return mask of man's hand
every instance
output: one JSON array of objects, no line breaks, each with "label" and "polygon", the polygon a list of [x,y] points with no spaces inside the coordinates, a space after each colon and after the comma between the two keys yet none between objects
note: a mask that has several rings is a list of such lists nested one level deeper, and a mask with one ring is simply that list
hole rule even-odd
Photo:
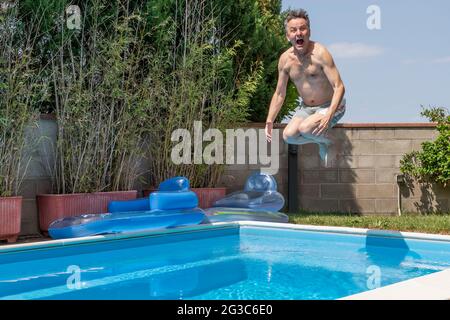
[{"label": "man's hand", "polygon": [[319,120],[319,124],[312,132],[313,135],[317,135],[317,136],[321,135],[327,131],[331,122],[332,116],[333,115],[325,114],[327,115],[323,115],[321,119]]},{"label": "man's hand", "polygon": [[271,142],[272,138],[273,123],[271,122],[266,122],[265,131],[266,137],[268,142]]}]

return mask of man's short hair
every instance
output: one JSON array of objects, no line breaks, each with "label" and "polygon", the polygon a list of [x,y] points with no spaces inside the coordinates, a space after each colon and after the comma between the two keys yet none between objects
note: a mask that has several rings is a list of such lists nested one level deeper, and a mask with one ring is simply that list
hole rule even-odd
[{"label": "man's short hair", "polygon": [[301,18],[306,20],[308,27],[310,27],[310,21],[309,16],[306,10],[302,9],[298,9],[300,10],[291,10],[288,12],[284,23],[285,29],[287,29],[287,25],[290,20],[298,18]]}]

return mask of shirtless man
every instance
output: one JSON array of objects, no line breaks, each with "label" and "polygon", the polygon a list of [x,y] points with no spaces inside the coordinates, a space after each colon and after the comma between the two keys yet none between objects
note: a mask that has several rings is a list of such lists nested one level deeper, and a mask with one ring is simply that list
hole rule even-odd
[{"label": "shirtless man", "polygon": [[327,150],[331,141],[324,136],[328,129],[336,124],[345,113],[345,101],[344,97],[345,89],[339,73],[329,52],[323,45],[310,40],[310,22],[307,12],[303,10],[290,11],[285,21],[286,37],[293,46],[283,53],[279,59],[278,68],[279,73],[277,87],[271,101],[265,127],[266,138],[270,143],[272,136],[273,123],[285,99],[287,86],[289,79],[293,81],[302,100],[293,117],[283,131],[283,139],[290,144],[318,143],[319,147],[319,155],[327,166]]}]

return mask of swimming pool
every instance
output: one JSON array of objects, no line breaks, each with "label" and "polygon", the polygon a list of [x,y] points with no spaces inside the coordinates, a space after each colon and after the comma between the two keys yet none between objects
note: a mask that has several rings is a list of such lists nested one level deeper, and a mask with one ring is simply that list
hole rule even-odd
[{"label": "swimming pool", "polygon": [[256,223],[238,224],[220,223],[215,226],[202,226],[126,236],[101,236],[83,240],[55,241],[29,246],[14,246],[0,249],[0,299],[337,299],[379,287],[422,276],[450,268],[450,241],[404,238],[400,233],[380,236],[377,232],[356,233],[304,230],[289,225]]}]

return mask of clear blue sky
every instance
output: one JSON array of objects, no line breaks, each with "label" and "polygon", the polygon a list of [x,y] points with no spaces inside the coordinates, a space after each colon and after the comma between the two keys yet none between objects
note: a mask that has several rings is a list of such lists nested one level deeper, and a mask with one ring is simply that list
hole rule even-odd
[{"label": "clear blue sky", "polygon": [[[341,121],[346,123],[357,122],[427,122],[420,116],[421,106],[443,106],[450,110],[450,1],[444,0],[413,1],[409,0],[382,0],[378,1],[356,0],[282,0],[283,10],[290,8],[305,8],[309,13],[311,21],[312,39],[321,43],[330,49],[346,86],[346,94],[348,107],[346,115]],[[367,21],[371,15],[366,12],[370,5],[377,5],[380,9],[381,30],[368,30]]]}]

